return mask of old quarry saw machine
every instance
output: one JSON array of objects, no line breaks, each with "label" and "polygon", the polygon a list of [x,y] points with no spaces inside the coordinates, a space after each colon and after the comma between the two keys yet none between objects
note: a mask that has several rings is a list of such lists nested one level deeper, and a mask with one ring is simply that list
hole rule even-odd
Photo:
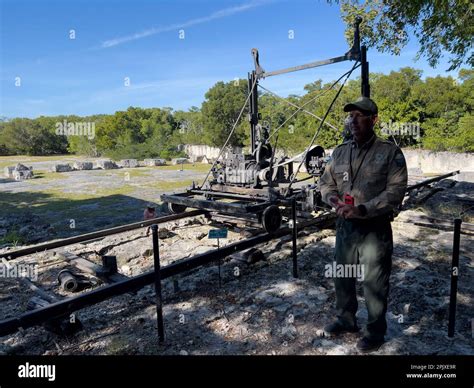
[{"label": "old quarry saw machine", "polygon": [[[353,44],[349,51],[341,56],[284,69],[268,72],[260,66],[258,49],[251,49],[256,69],[248,74],[248,94],[243,107],[228,137],[217,158],[200,186],[195,184],[184,192],[161,195],[161,200],[166,203],[171,213],[180,213],[189,208],[208,210],[213,218],[231,221],[239,220],[248,225],[261,226],[270,234],[280,229],[283,219],[287,218],[295,204],[298,217],[309,218],[314,216],[314,212],[324,208],[319,189],[319,180],[329,159],[326,155],[323,147],[314,144],[323,125],[333,126],[325,120],[350,75],[357,67],[361,68],[361,95],[370,97],[368,61],[366,59],[366,46],[360,46],[359,25],[362,19],[358,18],[355,23]],[[258,109],[258,88],[271,92],[258,83],[265,78],[278,75],[317,67],[337,63],[343,61],[356,61],[351,69],[340,77],[329,89],[337,86],[338,90],[324,116],[321,118],[306,110],[280,97],[283,101],[298,109],[290,117],[301,111],[319,119],[319,125],[310,143],[304,152],[292,158],[285,156],[276,157],[278,131],[288,120],[270,133],[271,129],[267,122],[262,119]],[[244,155],[228,150],[227,145],[246,107],[248,107],[248,119],[250,126],[251,153]],[[308,174],[300,179],[296,179],[303,164]],[[269,141],[275,136],[273,145]]]}]

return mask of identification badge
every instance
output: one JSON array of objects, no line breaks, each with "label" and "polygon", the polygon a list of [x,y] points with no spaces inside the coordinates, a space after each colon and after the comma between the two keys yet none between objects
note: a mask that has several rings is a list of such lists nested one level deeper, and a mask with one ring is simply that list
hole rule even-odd
[{"label": "identification badge", "polygon": [[350,195],[346,193],[345,195],[344,193],[344,202],[346,205],[350,205],[354,206],[354,197],[353,197]]}]

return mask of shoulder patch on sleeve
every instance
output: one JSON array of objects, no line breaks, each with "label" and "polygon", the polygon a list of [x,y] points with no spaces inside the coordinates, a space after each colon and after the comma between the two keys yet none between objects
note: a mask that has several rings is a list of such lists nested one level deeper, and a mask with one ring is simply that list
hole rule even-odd
[{"label": "shoulder patch on sleeve", "polygon": [[402,167],[406,165],[406,162],[403,154],[400,150],[395,156],[394,160],[397,167]]}]

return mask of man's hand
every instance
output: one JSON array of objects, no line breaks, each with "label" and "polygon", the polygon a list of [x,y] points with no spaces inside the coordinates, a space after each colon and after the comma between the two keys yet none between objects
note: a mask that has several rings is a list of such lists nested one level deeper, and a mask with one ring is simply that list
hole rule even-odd
[{"label": "man's hand", "polygon": [[351,218],[361,218],[362,215],[358,207],[353,206],[353,205],[342,204],[338,206],[336,211],[337,215],[342,217],[346,219]]},{"label": "man's hand", "polygon": [[341,201],[338,197],[339,196],[331,196],[330,198],[329,196],[329,201],[333,206],[333,207],[337,209],[338,208],[344,205],[344,202]]},{"label": "man's hand", "polygon": [[358,207],[351,205],[346,204],[340,200],[337,196],[331,196],[330,198],[329,196],[329,201],[333,206],[336,210],[337,215],[346,218],[362,218],[363,216],[361,212]]}]

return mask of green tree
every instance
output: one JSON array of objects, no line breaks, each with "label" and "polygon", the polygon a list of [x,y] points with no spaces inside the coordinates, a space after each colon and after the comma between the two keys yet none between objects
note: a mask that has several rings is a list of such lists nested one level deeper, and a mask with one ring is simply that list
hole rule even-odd
[{"label": "green tree", "polygon": [[59,154],[67,152],[67,140],[66,136],[58,135],[55,132],[55,124],[58,120],[53,117],[46,117],[42,116],[36,119],[18,118],[2,123],[0,144],[4,144],[9,151],[16,154],[41,155]]},{"label": "green tree", "polygon": [[181,144],[204,144],[206,140],[204,137],[204,129],[201,111],[196,106],[191,107],[189,111],[175,111],[173,115],[174,121],[176,124],[176,132],[175,130],[177,141]]},{"label": "green tree", "polygon": [[[223,146],[233,126],[236,121],[246,99],[248,93],[246,80],[237,80],[226,83],[222,82],[216,83],[205,95],[205,100],[201,107],[203,125],[205,129],[206,141],[211,145],[220,147]],[[248,127],[248,123],[246,119],[248,110],[246,106],[244,111],[234,133],[227,145],[238,146],[243,145],[246,136],[245,132]]]},{"label": "green tree", "polygon": [[370,47],[375,47],[378,51],[394,53],[398,55],[409,39],[409,31],[412,31],[419,42],[420,46],[417,57],[425,56],[432,67],[437,65],[443,52],[449,53],[450,70],[458,68],[464,63],[474,67],[474,57],[472,46],[474,31],[473,15],[474,5],[470,0],[370,0],[361,1],[349,0],[328,0],[329,3],[336,3],[340,4],[342,18],[347,24],[346,36],[352,44],[352,26],[356,17],[360,15],[363,19],[361,26],[361,33],[363,41]]},{"label": "green tree", "polygon": [[[397,71],[392,71],[388,75],[378,74],[373,79],[371,89],[373,98],[377,103],[379,110],[379,122],[380,126],[390,125],[392,122],[396,123],[411,124],[415,125],[419,124],[421,111],[419,106],[413,101],[413,88],[423,88],[423,82],[421,79],[422,71],[408,67],[404,67]],[[414,145],[418,144],[418,139],[413,136],[396,135],[386,136],[381,134],[382,137],[392,138],[392,136],[400,147]]]},{"label": "green tree", "polygon": [[[68,151],[75,154],[87,156],[96,157],[100,156],[97,146],[96,141],[98,133],[94,132],[94,137],[90,138],[87,136],[68,136]],[[93,115],[85,117],[77,119],[81,121],[93,124],[96,132],[99,123],[108,115]],[[75,120],[70,116],[66,118],[68,122]]]}]

